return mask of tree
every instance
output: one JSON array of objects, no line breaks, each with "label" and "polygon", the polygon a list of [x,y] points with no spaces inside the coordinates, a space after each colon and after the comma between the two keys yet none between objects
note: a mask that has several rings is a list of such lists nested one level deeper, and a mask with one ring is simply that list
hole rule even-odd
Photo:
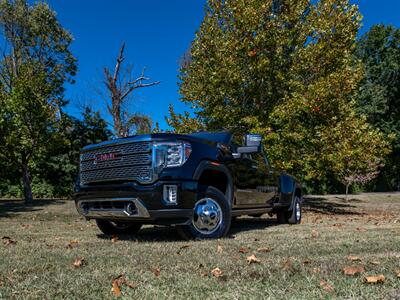
[{"label": "tree", "polygon": [[17,164],[21,172],[25,199],[26,203],[32,201],[31,177],[29,169],[33,158],[40,150],[48,144],[54,130],[54,126],[59,118],[61,108],[66,102],[63,98],[64,85],[66,81],[73,82],[72,78],[76,72],[76,61],[69,49],[72,37],[60,24],[56,18],[56,14],[45,4],[40,2],[30,7],[25,0],[1,0],[0,5],[0,29],[3,36],[3,58],[0,63],[0,73],[1,95],[5,106],[2,115],[5,142],[1,147],[1,155]]},{"label": "tree", "polygon": [[387,183],[391,189],[400,189],[400,80],[400,29],[397,29],[392,26],[375,25],[357,41],[356,57],[362,61],[364,65],[366,75],[360,84],[360,90],[357,100],[357,104],[359,111],[367,116],[367,120],[382,131],[387,136],[394,134],[395,137],[391,145],[392,153],[386,159],[382,177],[388,177]]},{"label": "tree", "polygon": [[[356,114],[354,98],[359,83],[363,76],[362,66],[353,56],[356,37],[360,24],[361,17],[356,6],[345,0],[322,0],[318,1],[300,0],[293,1],[283,0],[240,0],[234,1],[208,0],[205,17],[190,49],[190,59],[181,69],[180,90],[183,102],[191,105],[198,119],[208,129],[226,128],[239,133],[257,132],[266,134],[265,145],[275,165],[300,177],[310,187],[314,189],[327,183],[329,178],[340,181],[341,173],[335,166],[345,167],[344,161],[356,161],[364,165],[384,154],[387,148],[381,134],[366,123],[365,119]],[[357,128],[357,140],[365,139],[365,144],[374,143],[377,151],[369,154],[373,157],[363,157],[364,144],[357,144],[346,128]],[[171,124],[178,130],[189,130],[185,124],[197,124],[188,120],[187,115]]]},{"label": "tree", "polygon": [[113,73],[108,68],[104,68],[104,74],[105,78],[104,83],[108,91],[110,99],[109,103],[107,105],[108,110],[113,119],[114,134],[119,137],[125,137],[131,134],[133,129],[136,134],[147,133],[151,132],[152,123],[150,117],[137,113],[131,114],[126,106],[133,91],[142,88],[153,86],[159,84],[159,81],[147,83],[145,82],[151,79],[145,76],[145,69],[143,69],[141,74],[138,78],[133,78],[131,66],[126,68],[127,69],[121,71],[122,64],[125,60],[124,55],[125,43],[123,43],[120,50]]}]

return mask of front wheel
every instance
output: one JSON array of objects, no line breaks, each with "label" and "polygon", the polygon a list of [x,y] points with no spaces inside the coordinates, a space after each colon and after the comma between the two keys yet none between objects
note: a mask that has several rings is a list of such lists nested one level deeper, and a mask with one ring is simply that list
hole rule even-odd
[{"label": "front wheel", "polygon": [[98,227],[103,233],[107,235],[124,234],[136,234],[140,229],[142,225],[141,223],[127,222],[110,221],[106,220],[98,219],[96,221]]},{"label": "front wheel", "polygon": [[220,238],[226,235],[230,229],[231,221],[231,206],[223,193],[214,187],[209,186],[203,188],[203,192],[199,193],[199,198],[194,207],[193,218],[191,224],[177,227],[178,231],[182,238],[187,239],[209,239]]},{"label": "front wheel", "polygon": [[293,201],[293,209],[290,211],[281,210],[277,212],[277,218],[279,223],[284,224],[299,224],[301,221],[302,213],[301,202],[299,197],[297,196],[296,195]]}]

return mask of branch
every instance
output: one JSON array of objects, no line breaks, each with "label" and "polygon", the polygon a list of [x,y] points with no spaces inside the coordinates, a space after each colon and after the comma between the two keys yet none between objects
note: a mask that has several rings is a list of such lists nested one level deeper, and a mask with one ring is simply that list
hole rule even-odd
[{"label": "branch", "polygon": [[119,56],[118,56],[114,72],[113,79],[114,83],[116,83],[118,76],[121,64],[122,63],[124,59],[123,54],[125,46],[125,42],[123,42],[121,47],[120,50]]}]

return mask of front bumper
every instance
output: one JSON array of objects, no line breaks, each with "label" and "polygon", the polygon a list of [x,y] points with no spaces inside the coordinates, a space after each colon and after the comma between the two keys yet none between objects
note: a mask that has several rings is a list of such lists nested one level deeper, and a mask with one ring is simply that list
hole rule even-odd
[{"label": "front bumper", "polygon": [[[197,181],[182,181],[178,182],[168,181],[163,181],[148,185],[141,185],[134,183],[128,183],[108,185],[101,185],[81,186],[76,189],[75,201],[78,212],[87,219],[96,219],[119,220],[134,221],[153,224],[185,224],[191,221],[193,214],[193,208],[196,201],[197,189]],[[163,200],[163,189],[164,185],[176,185],[178,189],[177,205],[170,205]]]}]

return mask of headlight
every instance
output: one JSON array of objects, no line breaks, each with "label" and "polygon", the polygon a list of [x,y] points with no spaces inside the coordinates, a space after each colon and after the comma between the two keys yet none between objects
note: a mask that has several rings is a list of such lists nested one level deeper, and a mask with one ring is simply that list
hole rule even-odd
[{"label": "headlight", "polygon": [[163,168],[173,167],[177,167],[181,166],[186,162],[190,155],[192,150],[191,145],[187,142],[162,142],[158,143],[153,143],[153,159],[156,169]]}]

